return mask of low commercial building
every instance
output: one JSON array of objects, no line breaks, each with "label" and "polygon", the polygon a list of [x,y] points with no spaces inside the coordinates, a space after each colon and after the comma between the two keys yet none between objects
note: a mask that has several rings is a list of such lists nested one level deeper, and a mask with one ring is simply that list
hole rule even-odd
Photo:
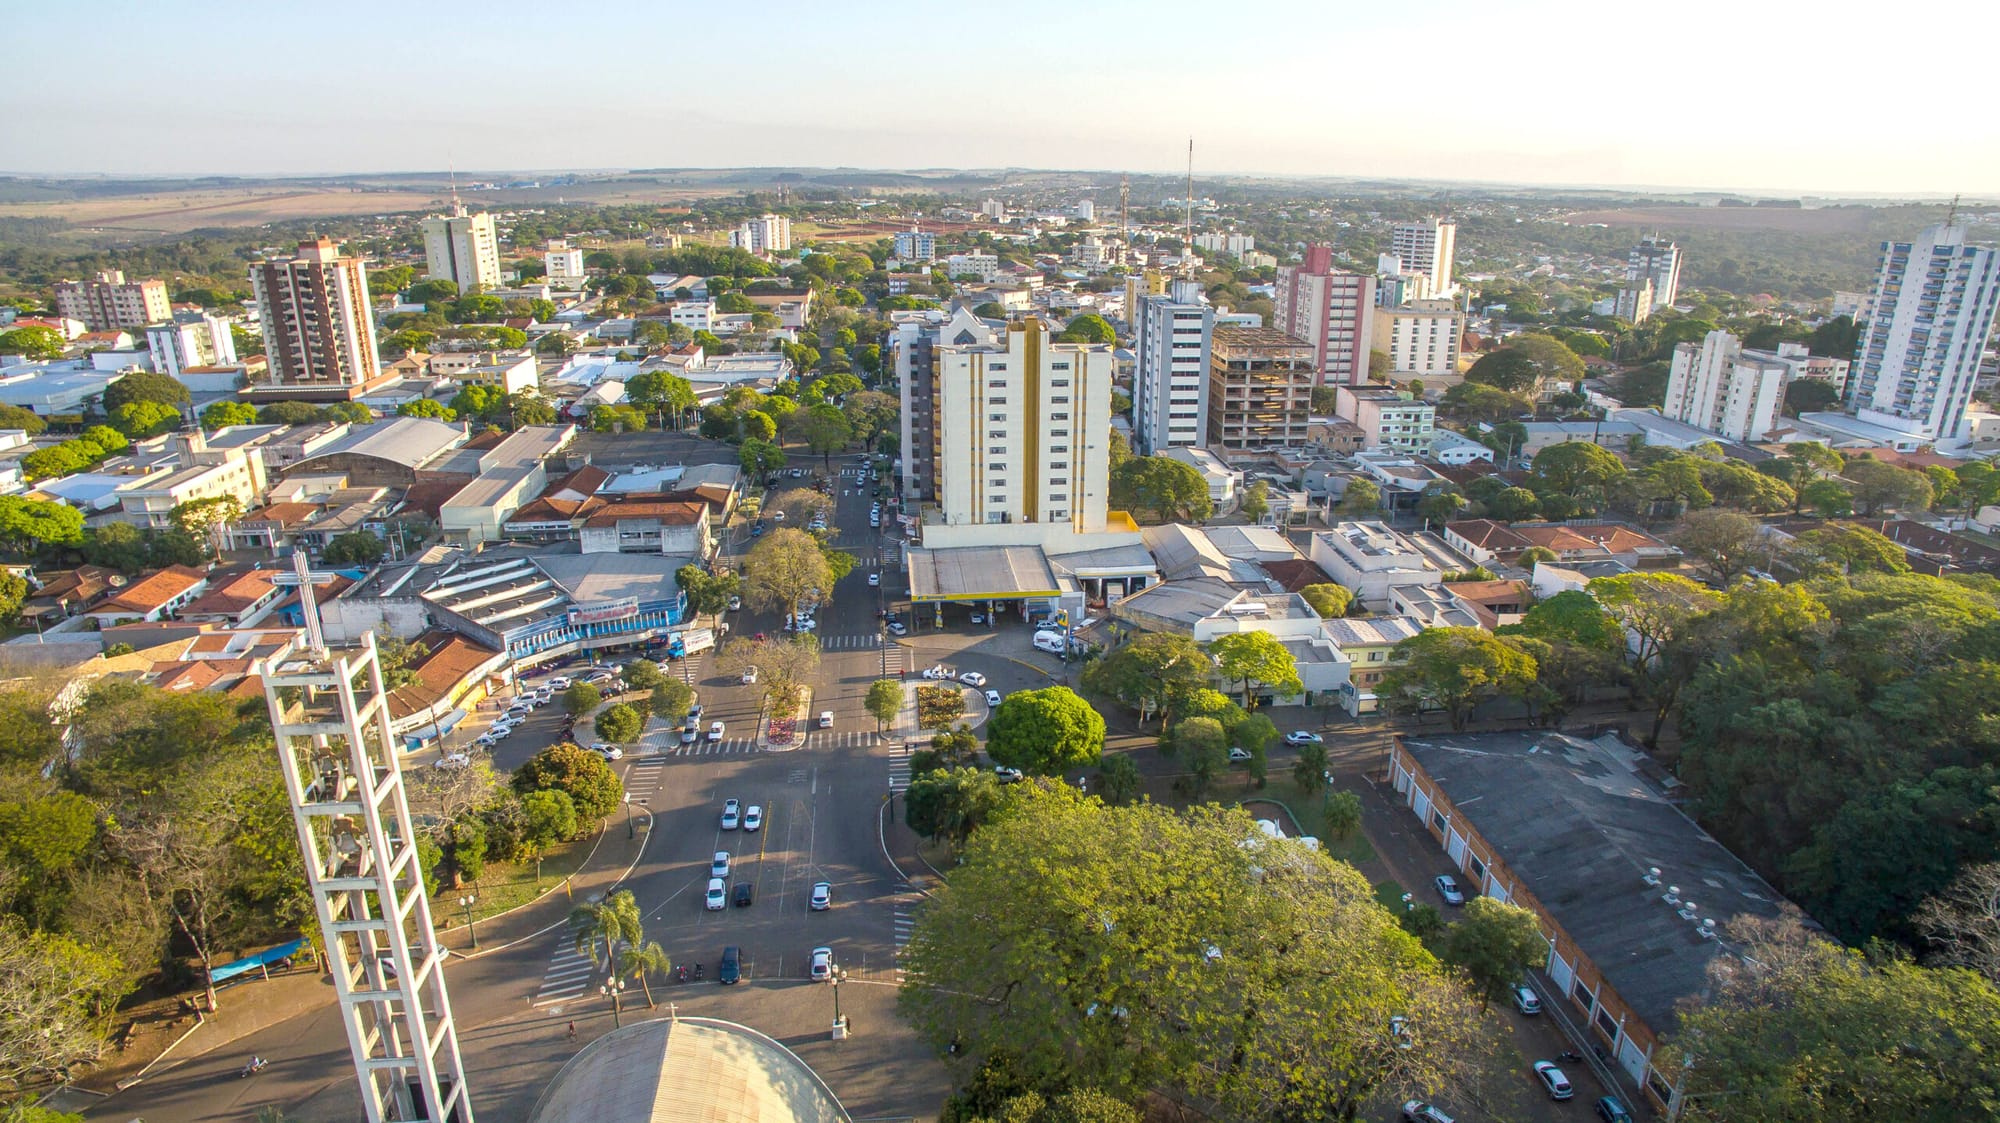
[{"label": "low commercial building", "polygon": [[1339,584],[1354,592],[1356,598],[1373,611],[1385,611],[1391,606],[1390,589],[1402,585],[1434,585],[1442,583],[1444,571],[1422,550],[1383,522],[1348,521],[1312,535],[1308,557]]},{"label": "low commercial building", "polygon": [[583,554],[616,553],[667,554],[705,560],[710,552],[708,507],[701,502],[642,500],[634,499],[611,502],[584,520],[578,537]]},{"label": "low commercial building", "polygon": [[1193,446],[1173,446],[1162,451],[1160,455],[1188,464],[1205,477],[1211,502],[1219,508],[1233,501],[1243,482],[1243,473],[1230,467],[1207,449]]},{"label": "low commercial building", "polygon": [[1547,964],[1533,979],[1545,1002],[1561,1002],[1618,1071],[1661,1109],[1673,1109],[1680,1071],[1663,1071],[1654,1065],[1662,1037],[1676,1028],[1680,1005],[1708,993],[1710,967],[1719,958],[1741,954],[1722,934],[1737,916],[1777,919],[1787,906],[1777,892],[1696,824],[1662,791],[1660,771],[1646,755],[1609,735],[1592,741],[1542,730],[1393,738],[1390,759],[1391,786],[1473,891],[1533,911],[1550,946]]},{"label": "low commercial building", "polygon": [[1364,448],[1370,450],[1386,447],[1407,455],[1429,452],[1435,428],[1436,407],[1405,392],[1385,387],[1343,385],[1338,387],[1335,409],[1338,416],[1355,424],[1362,431]]},{"label": "low commercial building", "polygon": [[1358,619],[1343,618],[1327,621],[1326,634],[1349,664],[1349,681],[1340,693],[1340,705],[1353,717],[1375,712],[1379,709],[1379,700],[1374,689],[1388,669],[1395,663],[1394,648],[1402,641],[1422,632],[1425,627],[1416,620],[1398,616],[1378,616]]},{"label": "low commercial building", "polygon": [[167,441],[175,467],[160,476],[120,490],[122,519],[150,529],[165,529],[173,525],[172,510],[181,504],[208,499],[235,499],[238,511],[249,511],[264,493],[267,479],[261,450],[255,447],[210,448],[206,437],[199,430],[176,434]]}]

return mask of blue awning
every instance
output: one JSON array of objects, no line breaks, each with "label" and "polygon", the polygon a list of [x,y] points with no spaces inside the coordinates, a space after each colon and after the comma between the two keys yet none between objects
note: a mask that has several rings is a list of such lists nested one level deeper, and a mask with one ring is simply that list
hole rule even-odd
[{"label": "blue awning", "polygon": [[286,960],[306,947],[306,940],[300,939],[233,962],[214,967],[210,972],[210,982],[217,983]]},{"label": "blue awning", "polygon": [[433,722],[427,722],[405,733],[406,746],[411,749],[418,748],[450,731],[468,716],[468,710],[461,708],[452,711]]}]

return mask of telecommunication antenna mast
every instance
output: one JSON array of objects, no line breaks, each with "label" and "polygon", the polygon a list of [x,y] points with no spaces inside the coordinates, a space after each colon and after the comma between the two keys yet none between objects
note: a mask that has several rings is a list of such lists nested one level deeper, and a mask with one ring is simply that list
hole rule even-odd
[{"label": "telecommunication antenna mast", "polygon": [[273,581],[298,588],[305,636],[259,664],[280,764],[368,1123],[474,1123],[455,1026],[416,848],[416,838],[393,740],[386,692],[373,633],[358,648],[328,649],[313,590],[334,575],[310,572],[304,551],[293,552],[294,571]]},{"label": "telecommunication antenna mast", "polygon": [[1121,238],[1128,244],[1130,239],[1129,230],[1129,174],[1121,174],[1120,193],[1120,230]]},{"label": "telecommunication antenna mast", "polygon": [[1194,143],[1191,136],[1188,145],[1185,209],[1185,242],[1181,264],[1181,271],[1184,276],[1193,277],[1192,257],[1194,250],[1192,214],[1193,210],[1192,163]]}]

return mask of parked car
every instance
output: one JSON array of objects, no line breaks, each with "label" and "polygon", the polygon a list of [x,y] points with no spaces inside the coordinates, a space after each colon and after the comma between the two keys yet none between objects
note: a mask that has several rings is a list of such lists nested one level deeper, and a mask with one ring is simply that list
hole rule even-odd
[{"label": "parked car", "polygon": [[570,688],[573,684],[572,679],[567,676],[556,676],[549,681],[548,686],[552,688],[556,691],[564,691]]},{"label": "parked car", "polygon": [[997,764],[993,771],[1001,783],[1008,784],[1018,782],[1024,779],[1024,773],[1019,769]]},{"label": "parked car", "polygon": [[737,908],[748,907],[753,903],[754,891],[752,884],[748,882],[742,882],[735,885],[733,892],[733,903]]},{"label": "parked car", "polygon": [[728,611],[737,611],[741,609],[742,605],[741,596],[733,595],[729,598],[728,605]]},{"label": "parked car", "polygon": [[719,879],[728,877],[730,870],[730,854],[725,851],[718,851],[713,854],[711,865],[711,877]]},{"label": "parked car", "polygon": [[1534,1074],[1553,1100],[1564,1101],[1573,1098],[1574,1090],[1566,1076],[1556,1064],[1546,1061],[1537,1061],[1532,1065]]},{"label": "parked car", "polygon": [[1434,880],[1434,884],[1439,895],[1446,904],[1454,906],[1462,906],[1465,902],[1465,895],[1451,874],[1438,875]]},{"label": "parked car", "polygon": [[1422,1101],[1412,1100],[1402,1104],[1401,1114],[1406,1123],[1454,1123],[1453,1119],[1433,1105]]},{"label": "parked car", "polygon": [[742,977],[740,948],[732,945],[724,947],[718,970],[718,983],[722,985],[731,985],[739,982]]},{"label": "parked car", "polygon": [[742,829],[749,833],[761,829],[763,814],[761,805],[750,805],[744,815]]},{"label": "parked car", "polygon": [[831,948],[822,946],[811,950],[809,962],[809,977],[815,981],[826,981],[832,977],[834,968]]},{"label": "parked car", "polygon": [[1296,730],[1286,734],[1285,743],[1294,746],[1323,744],[1323,737],[1317,733],[1301,730]]},{"label": "parked car", "polygon": [[819,882],[812,886],[809,902],[810,911],[825,911],[830,909],[831,899],[831,884],[827,882]]},{"label": "parked car", "polygon": [[906,626],[898,620],[890,620],[885,624],[885,628],[891,635],[900,637],[906,634],[907,630]]},{"label": "parked car", "polygon": [[699,736],[699,727],[695,724],[689,724],[680,731],[680,744],[689,745],[695,743]]},{"label": "parked car", "polygon": [[974,625],[981,625],[986,623],[986,614],[979,612],[972,612],[969,617],[969,622]]},{"label": "parked car", "polygon": [[1606,1096],[1598,1099],[1595,1103],[1595,1112],[1606,1123],[1632,1123],[1633,1117],[1620,1100],[1614,1097]]},{"label": "parked car", "polygon": [[958,681],[966,685],[978,688],[983,688],[987,682],[986,676],[978,672],[963,672],[958,676]]},{"label": "parked car", "polygon": [[613,761],[622,759],[624,754],[621,748],[617,745],[605,742],[595,742],[590,745],[590,750],[609,760]]},{"label": "parked car", "polygon": [[741,683],[745,685],[752,685],[757,683],[758,679],[758,669],[753,665],[746,668],[742,674],[741,679]]},{"label": "parked car", "polygon": [[462,751],[445,754],[432,764],[435,769],[446,770],[454,770],[469,767],[472,759],[468,753]]},{"label": "parked car", "polygon": [[926,669],[922,673],[922,678],[934,681],[949,681],[955,679],[955,672],[940,664]]},{"label": "parked car", "polygon": [[881,583],[880,573],[869,573],[867,584],[871,587],[879,587]]},{"label": "parked car", "polygon": [[710,911],[719,911],[724,909],[726,905],[726,888],[725,883],[720,877],[709,879],[705,899],[705,908]]},{"label": "parked car", "polygon": [[1525,984],[1516,984],[1510,991],[1513,1004],[1518,1011],[1524,1015],[1532,1016],[1541,1013],[1541,1004],[1538,997],[1532,988]]},{"label": "parked car", "polygon": [[726,724],[720,720],[716,720],[709,727],[706,739],[710,742],[718,742],[723,739]]},{"label": "parked car", "polygon": [[740,824],[740,804],[738,800],[732,798],[726,800],[721,814],[720,829],[725,830],[733,830],[738,828]]},{"label": "parked car", "polygon": [[822,711],[818,716],[816,724],[818,729],[829,729],[833,728],[834,722],[834,716],[832,711]]},{"label": "parked car", "polygon": [[1247,750],[1240,747],[1233,746],[1228,749],[1228,759],[1234,763],[1248,762],[1252,758],[1252,754]]},{"label": "parked car", "polygon": [[992,689],[988,689],[984,691],[984,699],[989,707],[997,707],[1002,704],[1003,697],[999,691]]}]

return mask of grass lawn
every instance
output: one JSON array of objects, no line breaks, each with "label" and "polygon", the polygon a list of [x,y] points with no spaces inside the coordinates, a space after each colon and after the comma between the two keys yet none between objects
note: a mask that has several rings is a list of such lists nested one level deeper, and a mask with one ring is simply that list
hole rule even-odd
[{"label": "grass lawn", "polygon": [[[489,862],[478,882],[472,886],[453,888],[441,886],[434,902],[434,913],[441,922],[448,919],[456,926],[464,923],[465,910],[457,904],[459,897],[472,893],[479,898],[473,910],[475,920],[491,917],[528,903],[538,897],[536,863],[520,864]],[[558,889],[562,880],[576,871],[591,851],[596,838],[586,837],[550,851],[541,862],[539,884],[542,890]],[[614,824],[610,829],[621,829]]]},{"label": "grass lawn", "polygon": [[1394,879],[1377,883],[1374,887],[1374,896],[1393,916],[1401,916],[1404,910],[1402,898],[1407,891]]}]

